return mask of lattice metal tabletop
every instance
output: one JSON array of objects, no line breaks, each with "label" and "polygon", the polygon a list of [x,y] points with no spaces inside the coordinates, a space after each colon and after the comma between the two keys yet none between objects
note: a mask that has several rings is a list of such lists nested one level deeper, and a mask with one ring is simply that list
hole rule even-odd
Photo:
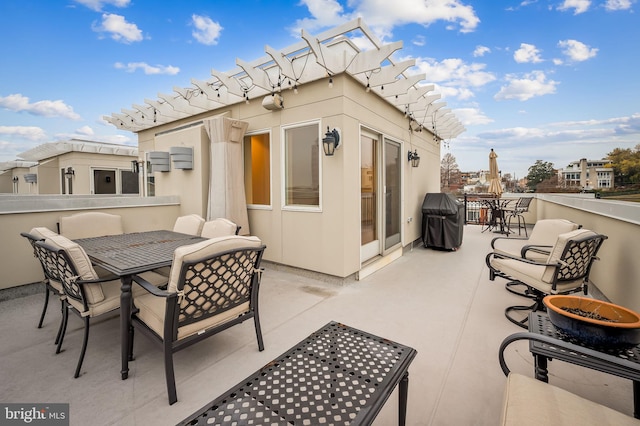
[{"label": "lattice metal tabletop", "polygon": [[118,275],[125,275],[153,269],[162,266],[168,266],[171,262],[174,250],[181,246],[195,243],[204,239],[196,236],[163,230],[123,234],[74,240],[82,246],[94,263],[103,267],[109,271]]},{"label": "lattice metal tabletop", "polygon": [[183,421],[183,425],[291,425],[346,424],[353,425],[370,424],[378,413],[398,383],[400,383],[400,423],[404,424],[406,407],[408,367],[416,355],[416,350],[335,322],[331,322],[267,365]]}]

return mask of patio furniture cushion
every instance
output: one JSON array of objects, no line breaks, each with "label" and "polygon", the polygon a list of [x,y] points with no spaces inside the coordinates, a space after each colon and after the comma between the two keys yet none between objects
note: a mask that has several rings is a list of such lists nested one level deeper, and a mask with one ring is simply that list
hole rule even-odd
[{"label": "patio furniture cushion", "polygon": [[121,216],[117,215],[100,212],[86,212],[60,217],[60,234],[65,236],[71,240],[83,238],[87,238],[111,235],[116,235],[123,234],[124,232]]},{"label": "patio furniture cushion", "polygon": [[206,220],[200,216],[196,214],[191,214],[183,216],[177,218],[172,231],[186,234],[195,235],[199,236],[201,232],[203,226]]},{"label": "patio furniture cushion", "polygon": [[[89,258],[84,250],[81,246],[62,235],[56,235],[45,239],[45,243],[57,248],[61,248],[65,250],[73,262],[80,279],[87,280],[94,280],[99,278],[93,267]],[[102,302],[105,298],[101,284],[96,283],[86,285],[85,287],[87,302],[91,304]],[[80,311],[84,310],[81,307]]]},{"label": "patio furniture cushion", "polygon": [[571,425],[592,426],[610,425],[623,426],[638,425],[639,421],[631,417],[595,402],[586,399],[565,390],[541,381],[520,374],[510,373],[507,379],[504,395],[501,420],[500,425],[528,426],[551,425]]},{"label": "patio furniture cushion", "polygon": [[[585,238],[598,235],[596,233],[587,229],[576,229],[576,230],[559,235],[555,244],[551,251],[547,261],[548,264],[557,264],[561,259],[563,252],[568,241],[574,239]],[[556,268],[553,266],[547,266],[541,280],[547,283],[551,283],[553,280]]]},{"label": "patio furniture cushion", "polygon": [[57,233],[45,227],[34,227],[28,232],[32,235],[40,239],[44,240],[49,237],[58,235]]},{"label": "patio furniture cushion", "polygon": [[550,252],[557,239],[558,235],[578,229],[579,225],[568,220],[562,219],[544,219],[536,222],[532,230],[528,239],[504,237],[496,237],[492,242],[492,247],[495,252],[502,253],[514,256],[521,256],[523,247],[528,246],[548,246],[543,249],[544,253],[533,250],[526,250],[525,257],[529,259],[544,263],[547,259]]},{"label": "patio furniture cushion", "polygon": [[236,235],[238,230],[238,226],[233,222],[225,218],[218,218],[213,220],[205,222],[202,228],[200,235],[205,238],[214,238],[224,236],[232,235]]}]

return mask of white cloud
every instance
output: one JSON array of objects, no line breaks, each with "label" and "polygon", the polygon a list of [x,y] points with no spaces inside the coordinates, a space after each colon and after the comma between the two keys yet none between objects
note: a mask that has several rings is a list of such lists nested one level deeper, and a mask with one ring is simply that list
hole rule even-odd
[{"label": "white cloud", "polygon": [[513,74],[506,75],[507,85],[501,87],[500,91],[493,98],[498,101],[515,99],[516,100],[525,101],[534,97],[555,93],[558,82],[549,79],[548,81],[543,71],[534,71],[519,78]]},{"label": "white cloud", "polygon": [[520,48],[514,52],[513,56],[515,61],[519,63],[537,63],[542,62],[542,58],[540,56],[540,52],[538,48],[534,45],[529,44],[525,43],[521,43]]},{"label": "white cloud", "polygon": [[419,36],[416,36],[412,43],[417,46],[423,46],[426,44],[425,37],[421,35],[417,35]]},{"label": "white cloud", "polygon": [[591,0],[564,0],[563,4],[557,8],[558,10],[567,11],[574,8],[574,15],[586,12],[590,8],[591,4]]},{"label": "white cloud", "polygon": [[416,58],[416,66],[420,73],[426,73],[426,81],[434,83],[439,83],[446,86],[475,87],[480,87],[496,79],[495,74],[485,71],[486,64],[476,63],[467,64],[462,59],[454,58],[445,59],[439,62],[429,58]]},{"label": "white cloud", "polygon": [[162,65],[158,65],[152,66],[143,62],[132,62],[125,64],[118,62],[113,65],[117,69],[122,69],[128,72],[132,73],[141,68],[146,75],[158,75],[162,74],[171,75],[175,75],[180,72],[180,68],[169,65],[167,66]]},{"label": "white cloud", "polygon": [[93,130],[90,126],[84,126],[74,131],[78,134],[86,136],[92,136],[95,134]]},{"label": "white cloud", "polygon": [[605,9],[609,11],[626,10],[630,9],[635,0],[607,0],[605,4]]},{"label": "white cloud", "polygon": [[29,98],[20,94],[12,94],[5,97],[0,97],[0,107],[17,112],[26,112],[33,115],[48,117],[61,117],[79,121],[80,116],[74,112],[72,107],[67,105],[61,100],[57,100],[53,101],[49,100],[38,101],[31,104]]},{"label": "white cloud", "polygon": [[192,33],[193,37],[199,42],[206,45],[213,45],[217,44],[219,38],[223,27],[217,22],[212,21],[210,17],[193,14],[192,17],[192,24],[196,29]]},{"label": "white cloud", "polygon": [[75,0],[76,2],[85,6],[90,9],[97,11],[102,11],[103,5],[110,5],[121,8],[129,6],[131,0]]},{"label": "white cloud", "polygon": [[569,57],[571,61],[579,62],[587,60],[596,56],[598,49],[590,47],[581,42],[574,40],[563,40],[558,43],[559,47],[564,49],[562,53]]},{"label": "white cloud", "polygon": [[488,117],[478,108],[457,108],[452,110],[452,112],[459,120],[462,124],[466,126],[473,125],[479,125],[488,124],[494,122],[494,120]]},{"label": "white cloud", "polygon": [[46,135],[44,130],[39,127],[33,126],[0,126],[0,135],[4,135],[13,137],[17,137],[32,140],[41,140],[46,139]]},{"label": "white cloud", "polygon": [[301,4],[307,7],[312,17],[298,20],[292,30],[297,36],[302,28],[311,31],[327,27],[333,27],[347,21],[361,16],[370,28],[382,39],[391,38],[393,27],[413,23],[427,26],[440,21],[449,22],[448,29],[458,29],[464,33],[474,31],[480,21],[472,6],[465,5],[459,0],[397,0],[393,1],[367,0],[358,0],[346,2],[353,10],[345,11],[342,5],[337,0],[301,0]]},{"label": "white cloud", "polygon": [[119,42],[128,43],[141,41],[143,39],[142,32],[135,24],[127,22],[123,16],[114,14],[102,14],[102,22],[99,26],[94,24],[93,30],[97,32],[103,32],[110,33],[111,38]]},{"label": "white cloud", "polygon": [[491,49],[488,47],[480,45],[478,45],[475,49],[473,53],[473,56],[476,57],[481,57],[485,55],[486,54],[491,52]]}]

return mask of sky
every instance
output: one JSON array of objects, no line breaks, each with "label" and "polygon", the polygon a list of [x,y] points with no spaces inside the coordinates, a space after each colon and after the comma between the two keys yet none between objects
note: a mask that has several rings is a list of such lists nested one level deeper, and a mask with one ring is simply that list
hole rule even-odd
[{"label": "sky", "polygon": [[452,153],[461,171],[488,170],[488,154],[492,147],[498,155],[499,170],[522,179],[537,159],[561,168],[581,158],[602,159],[615,148],[633,148],[640,143],[640,53],[640,21],[638,0],[393,0],[247,0],[219,1],[191,0],[173,1],[139,0],[1,0],[0,13],[0,162],[18,159],[18,154],[43,143],[76,138],[137,146],[137,135],[110,125],[102,117],[173,91],[173,87],[192,87],[190,79],[210,80],[211,70],[228,71],[236,67],[236,57],[250,62],[265,55],[265,44],[280,50],[299,41],[302,28],[314,35],[360,16],[382,42],[404,41],[394,59],[416,58],[416,66],[408,72],[427,74],[423,84],[432,84],[467,131],[443,143],[442,154]]}]

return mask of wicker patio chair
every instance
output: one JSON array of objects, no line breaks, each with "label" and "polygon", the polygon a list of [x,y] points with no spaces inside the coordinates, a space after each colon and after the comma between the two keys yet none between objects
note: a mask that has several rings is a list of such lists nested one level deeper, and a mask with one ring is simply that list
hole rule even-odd
[{"label": "wicker patio chair", "polygon": [[526,306],[511,306],[505,309],[505,315],[511,322],[525,329],[528,316],[528,312],[523,319],[516,319],[511,312],[518,311],[529,311],[546,310],[541,300],[548,294],[568,294],[583,291],[586,296],[588,292],[589,276],[593,262],[597,259],[596,255],[607,236],[584,229],[579,229],[559,235],[546,262],[538,262],[520,257],[493,252],[486,255],[486,262],[489,268],[491,282],[498,276],[503,277],[512,281],[526,285],[534,300],[533,304]]},{"label": "wicker patio chair", "polygon": [[[257,237],[227,236],[208,240],[175,249],[168,287],[166,291],[154,287],[137,275],[132,279],[148,293],[135,296],[132,317],[133,326],[163,347],[165,372],[169,404],[175,403],[177,399],[173,359],[174,353],[248,319],[253,318],[259,351],[264,349],[258,310],[258,294],[261,274],[260,263],[265,247]],[[129,349],[133,357],[133,338]]]},{"label": "wicker patio chair", "polygon": [[218,218],[205,222],[202,228],[200,236],[206,238],[215,238],[225,236],[234,235],[238,235],[241,228],[242,227],[225,218]]}]

